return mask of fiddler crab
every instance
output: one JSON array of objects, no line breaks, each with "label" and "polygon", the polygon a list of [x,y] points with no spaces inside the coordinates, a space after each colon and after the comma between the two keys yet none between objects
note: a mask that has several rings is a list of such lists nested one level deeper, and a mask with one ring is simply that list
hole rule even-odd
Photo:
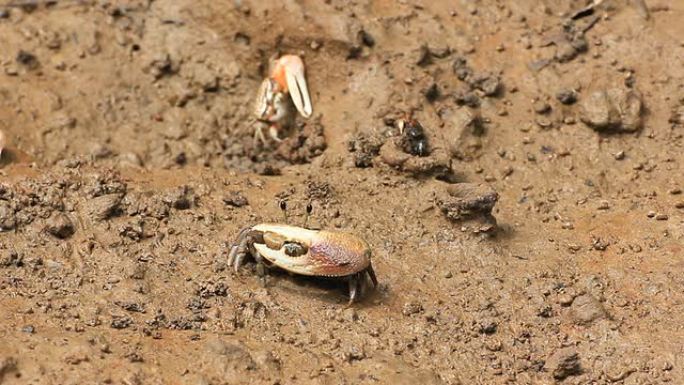
[{"label": "fiddler crab", "polygon": [[[342,278],[349,282],[349,305],[354,302],[364,287],[366,275],[371,279],[374,288],[379,284],[371,263],[371,249],[366,241],[350,233],[326,230],[313,230],[301,227],[282,224],[263,223],[242,229],[229,253],[229,264],[238,272],[246,257],[250,254],[257,263],[257,274],[264,276],[266,267],[277,267],[291,273],[308,276]],[[306,212],[311,212],[308,206]]]},{"label": "fiddler crab", "polygon": [[269,76],[263,81],[258,91],[254,111],[258,124],[255,133],[255,141],[259,140],[265,144],[266,140],[263,133],[264,127],[269,127],[269,135],[275,142],[280,142],[279,132],[287,129],[293,126],[297,110],[305,118],[309,118],[313,113],[312,105],[306,81],[303,60],[297,55],[285,55],[271,62]]}]

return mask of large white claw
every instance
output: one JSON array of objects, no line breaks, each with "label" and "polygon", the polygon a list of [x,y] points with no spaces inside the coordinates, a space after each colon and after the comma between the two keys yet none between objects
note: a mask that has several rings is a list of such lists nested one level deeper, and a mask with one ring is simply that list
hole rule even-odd
[{"label": "large white claw", "polygon": [[313,110],[305,75],[304,65],[302,61],[298,56],[292,55],[285,55],[279,59],[280,64],[284,66],[285,77],[287,84],[288,90],[296,108],[303,117],[308,118],[312,115]]}]

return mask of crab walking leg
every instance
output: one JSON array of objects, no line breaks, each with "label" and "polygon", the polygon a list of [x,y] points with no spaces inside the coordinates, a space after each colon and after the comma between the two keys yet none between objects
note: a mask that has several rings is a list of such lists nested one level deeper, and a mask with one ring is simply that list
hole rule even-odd
[{"label": "crab walking leg", "polygon": [[303,117],[308,118],[312,115],[313,110],[305,76],[304,65],[302,61],[298,56],[292,55],[285,55],[278,60],[278,64],[274,70],[274,77],[282,79],[283,74],[287,89],[296,108]]},{"label": "crab walking leg", "polygon": [[238,254],[235,260],[234,269],[234,270],[236,273],[240,270],[239,269],[243,263],[245,258],[247,254],[246,252],[243,252]]},{"label": "crab walking leg", "polygon": [[[269,129],[269,135],[274,141],[278,142],[282,142],[282,139],[278,137],[278,130],[277,126],[273,125],[271,125]],[[263,138],[263,133],[262,136]]]},{"label": "crab walking leg", "polygon": [[372,282],[374,287],[377,287],[378,285],[378,281],[372,265],[369,265],[366,271]]},{"label": "crab walking leg", "polygon": [[236,273],[238,272],[244,260],[247,255],[247,250],[248,252],[247,246],[250,241],[250,237],[246,237],[241,240],[239,244],[233,246],[229,255],[229,266],[232,265]]},{"label": "crab walking leg", "polygon": [[263,133],[263,130],[266,125],[265,123],[259,121],[257,124],[254,135],[254,141],[257,145],[260,141],[262,144],[266,144],[266,139]]},{"label": "crab walking leg", "polygon": [[237,239],[237,242],[232,245],[228,256],[228,260],[229,266],[235,265],[234,264],[235,260],[240,252],[244,252],[244,251],[240,249],[240,245],[244,239],[244,234],[247,229],[244,229],[240,231],[240,232]]},{"label": "crab walking leg", "polygon": [[263,241],[263,234],[248,227],[240,231],[237,243],[233,245],[229,254],[229,264],[234,267],[235,272],[238,272],[240,267],[243,263],[244,259],[252,248],[255,241]]},{"label": "crab walking leg", "polygon": [[348,304],[350,305],[355,302],[359,289],[360,283],[358,274],[354,274],[349,277],[349,300]]},{"label": "crab walking leg", "polygon": [[349,300],[348,305],[350,305],[356,301],[357,297],[365,292],[365,280],[367,273],[373,283],[374,287],[377,287],[378,281],[372,266],[369,266],[367,269],[359,273],[349,276]]},{"label": "crab walking leg", "polygon": [[264,261],[264,259],[261,255],[256,249],[253,244],[250,244],[250,252],[253,256],[256,262],[256,273],[259,278],[260,276],[261,284],[265,287],[267,283],[267,266]]},{"label": "crab walking leg", "polygon": [[233,266],[237,257],[238,253],[240,253],[240,250],[238,245],[236,244],[234,244],[231,248],[230,252],[228,256],[228,260],[229,266]]}]

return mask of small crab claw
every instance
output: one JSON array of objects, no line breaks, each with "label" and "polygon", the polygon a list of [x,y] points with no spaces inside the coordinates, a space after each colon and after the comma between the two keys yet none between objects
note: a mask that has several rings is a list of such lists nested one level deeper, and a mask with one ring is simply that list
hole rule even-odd
[{"label": "small crab claw", "polygon": [[296,108],[303,117],[308,118],[312,115],[313,110],[305,75],[304,65],[300,57],[293,55],[285,55],[278,59],[272,73],[272,77],[278,82],[283,89],[289,93]]}]

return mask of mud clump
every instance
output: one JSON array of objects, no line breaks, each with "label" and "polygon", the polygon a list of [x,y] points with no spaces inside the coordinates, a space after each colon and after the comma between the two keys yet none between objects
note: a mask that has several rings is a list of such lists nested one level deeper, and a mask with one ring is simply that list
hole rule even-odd
[{"label": "mud clump", "polygon": [[684,125],[684,105],[674,107],[671,111],[670,118],[667,120],[671,123],[676,126],[680,126]]},{"label": "mud clump", "polygon": [[499,76],[491,73],[476,73],[468,64],[464,56],[458,56],[454,61],[452,67],[454,73],[458,79],[466,83],[469,87],[469,91],[480,91],[484,96],[493,97],[498,96],[503,89],[503,85]]},{"label": "mud clump", "polygon": [[581,368],[579,356],[574,348],[565,348],[557,351],[548,358],[545,364],[545,369],[550,372],[554,379],[558,380],[562,380],[568,377],[580,374],[582,370]]},{"label": "mud clump", "polygon": [[434,175],[439,176],[449,174],[451,170],[450,159],[443,146],[435,145],[431,147],[430,143],[438,143],[439,138],[431,132],[425,130],[417,121],[409,120],[402,135],[389,138],[381,147],[379,151],[379,155],[383,162],[393,168],[416,175]]},{"label": "mud clump", "polygon": [[604,90],[600,90],[593,93],[588,97],[582,101],[581,106],[582,111],[581,120],[590,127],[599,132],[634,132],[639,130],[643,127],[642,115],[643,109],[642,102],[642,98],[639,92],[629,89],[615,88]]},{"label": "mud clump", "polygon": [[574,90],[568,89],[564,89],[559,91],[556,93],[556,99],[561,103],[566,105],[570,105],[574,104],[577,100],[577,94]]},{"label": "mud clump", "polygon": [[236,342],[231,342],[218,339],[213,339],[206,343],[204,354],[204,362],[206,366],[204,373],[206,373],[210,379],[240,378],[257,369],[257,365],[252,356],[246,347]]},{"label": "mud clump", "polygon": [[6,376],[12,373],[17,373],[17,368],[18,360],[11,356],[7,357],[0,357],[0,383],[2,383]]},{"label": "mud clump", "polygon": [[571,310],[573,319],[576,324],[586,325],[600,319],[607,318],[607,312],[603,306],[596,298],[589,294],[585,294],[575,298],[572,304]]},{"label": "mud clump", "polygon": [[278,143],[270,143],[263,145],[259,142],[255,141],[252,135],[245,132],[238,140],[233,139],[225,142],[224,167],[243,171],[251,171],[260,175],[275,176],[281,174],[281,168],[289,165],[310,163],[314,158],[319,156],[326,150],[327,146],[324,134],[324,128],[318,120],[311,123],[305,123],[285,137]]},{"label": "mud clump", "polygon": [[352,155],[355,167],[362,168],[372,167],[374,158],[378,156],[381,147],[383,146],[384,140],[381,135],[364,132],[360,132],[352,139],[347,144],[347,149]]},{"label": "mud clump", "polygon": [[244,196],[242,192],[237,191],[233,191],[228,193],[223,197],[223,201],[226,205],[238,208],[245,206],[249,204],[248,199]]},{"label": "mud clump", "polygon": [[483,147],[482,138],[485,132],[485,129],[482,118],[478,111],[464,107],[445,112],[442,118],[446,123],[444,135],[447,147],[450,155],[458,159],[465,160],[471,160],[479,156]]},{"label": "mud clump", "polygon": [[30,70],[34,70],[40,67],[40,63],[37,57],[32,53],[20,49],[16,57],[16,63],[23,65],[26,69]]},{"label": "mud clump", "polygon": [[554,45],[557,48],[552,59],[558,62],[563,63],[570,62],[581,54],[588,51],[589,45],[585,36],[586,31],[592,28],[598,21],[598,17],[594,15],[584,18],[578,16],[575,20],[571,19],[563,21],[558,28],[551,30],[548,37],[542,42],[542,46]]},{"label": "mud clump", "polygon": [[4,201],[0,201],[0,232],[14,229],[16,222],[15,214],[9,202]]},{"label": "mud clump", "polygon": [[498,193],[488,185],[483,184],[463,183],[447,186],[448,196],[437,200],[437,205],[445,216],[450,220],[460,222],[460,221],[471,220],[478,222],[475,230],[479,232],[487,232],[496,229],[496,220],[491,212],[499,197]]},{"label": "mud clump", "polygon": [[179,210],[186,210],[191,208],[197,205],[198,199],[194,191],[191,187],[185,185],[174,189],[167,193],[163,196],[163,201],[173,208]]},{"label": "mud clump", "polygon": [[303,129],[298,131],[289,137],[283,140],[281,144],[278,146],[277,153],[280,157],[293,164],[298,164],[309,163],[314,158],[321,155],[327,146],[323,131],[323,126],[318,122],[304,125]]},{"label": "mud clump", "polygon": [[56,213],[48,220],[45,227],[45,231],[56,238],[63,239],[69,238],[71,236],[75,233],[75,228],[73,223],[69,217],[63,213]]},{"label": "mud clump", "polygon": [[87,206],[86,210],[93,219],[97,221],[103,221],[115,215],[119,209],[123,197],[119,194],[107,194],[95,198],[87,202]]},{"label": "mud clump", "polygon": [[415,156],[407,153],[403,150],[401,138],[394,138],[385,142],[380,151],[380,156],[383,162],[396,169],[417,175],[434,175],[438,176],[450,174],[450,161],[445,151],[441,149],[436,149],[428,156]]}]

